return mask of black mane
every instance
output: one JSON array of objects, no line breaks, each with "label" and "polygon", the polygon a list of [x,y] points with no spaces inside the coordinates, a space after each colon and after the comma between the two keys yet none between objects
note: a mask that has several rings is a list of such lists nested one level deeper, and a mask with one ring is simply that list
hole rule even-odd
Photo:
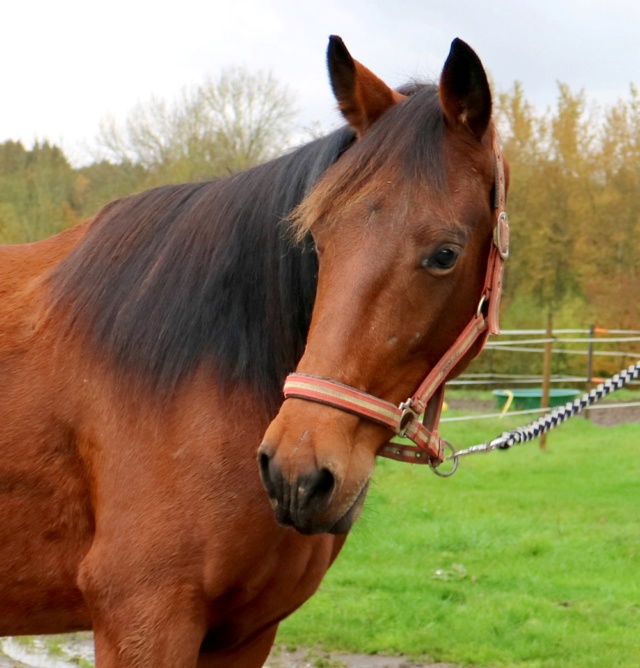
[{"label": "black mane", "polygon": [[68,314],[68,327],[80,330],[96,351],[105,351],[121,370],[141,375],[166,396],[204,359],[211,363],[220,382],[246,382],[262,393],[267,401],[277,406],[284,377],[295,367],[304,347],[316,290],[317,260],[310,238],[296,245],[284,220],[318,180],[353,141],[353,132],[344,128],[273,161],[222,180],[161,187],[114,202],[101,210],[79,246],[59,265],[52,276],[53,304]]},{"label": "black mane", "polygon": [[[202,362],[210,363],[220,384],[247,383],[261,394],[273,409],[280,404],[283,378],[294,369],[304,349],[316,291],[317,259],[308,230],[295,223],[301,242],[296,244],[288,219],[323,174],[354,141],[354,133],[346,127],[275,160],[222,180],[158,188],[111,203],[98,214],[81,243],[54,271],[51,278],[54,311],[66,318],[69,331],[81,333],[97,353],[105,353],[118,369],[144,379],[165,397]],[[322,202],[339,201],[372,180],[373,175],[391,161],[400,166],[405,178],[417,182],[426,180],[436,189],[444,185],[442,142],[444,123],[435,86],[418,84],[403,89],[411,99],[387,112],[346,154],[328,188],[320,191]]]}]

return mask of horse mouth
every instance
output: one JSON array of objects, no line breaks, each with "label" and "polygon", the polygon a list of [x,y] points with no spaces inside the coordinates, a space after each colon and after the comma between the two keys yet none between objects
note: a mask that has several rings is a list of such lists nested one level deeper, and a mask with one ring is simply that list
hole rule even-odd
[{"label": "horse mouth", "polygon": [[343,535],[348,533],[360,515],[369,486],[369,480],[361,488],[353,502],[345,513],[336,520],[332,519],[320,518],[282,506],[277,500],[271,499],[275,511],[276,519],[279,524],[293,528],[299,533],[306,535],[325,533],[337,535]]}]

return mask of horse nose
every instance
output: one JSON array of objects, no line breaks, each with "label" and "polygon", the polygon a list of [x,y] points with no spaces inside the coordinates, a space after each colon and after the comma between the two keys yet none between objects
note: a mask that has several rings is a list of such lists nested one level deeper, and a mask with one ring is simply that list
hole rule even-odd
[{"label": "horse nose", "polygon": [[311,515],[324,512],[327,508],[337,484],[336,478],[333,472],[327,467],[314,468],[299,475],[294,480],[287,480],[282,471],[271,448],[265,443],[260,448],[258,454],[258,462],[262,481],[276,511],[276,515],[279,522],[293,525],[300,530],[304,527]]}]

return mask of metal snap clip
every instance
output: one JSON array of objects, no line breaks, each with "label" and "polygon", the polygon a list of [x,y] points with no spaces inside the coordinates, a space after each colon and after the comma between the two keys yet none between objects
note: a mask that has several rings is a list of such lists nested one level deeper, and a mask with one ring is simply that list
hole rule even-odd
[{"label": "metal snap clip", "polygon": [[[451,477],[457,470],[459,465],[459,460],[456,455],[456,451],[452,444],[447,441],[444,441],[445,445],[445,450],[449,450],[450,454],[442,463],[434,465],[431,461],[430,465],[432,470],[437,476],[445,478]],[[441,467],[445,462],[452,462],[450,470],[441,470]]]}]

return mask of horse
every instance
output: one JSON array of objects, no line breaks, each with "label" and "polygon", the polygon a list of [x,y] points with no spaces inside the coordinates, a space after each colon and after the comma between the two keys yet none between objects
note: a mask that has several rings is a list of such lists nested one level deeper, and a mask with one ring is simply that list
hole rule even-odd
[{"label": "horse", "polygon": [[[460,39],[453,42],[438,85],[414,83],[395,91],[354,58],[339,37],[329,39],[328,78],[347,125],[267,163],[220,180],[159,187],[109,203],[91,219],[38,243],[0,247],[0,635],[43,634],[93,629],[97,668],[251,668],[264,665],[280,622],[312,595],[342,547],[362,505],[375,456],[389,437],[391,428],[336,408],[281,393],[290,372],[325,377],[396,402],[433,366],[483,307],[487,259],[493,247],[496,148],[489,85],[478,55]],[[441,377],[457,374],[482,345],[483,333],[460,349]]]}]

